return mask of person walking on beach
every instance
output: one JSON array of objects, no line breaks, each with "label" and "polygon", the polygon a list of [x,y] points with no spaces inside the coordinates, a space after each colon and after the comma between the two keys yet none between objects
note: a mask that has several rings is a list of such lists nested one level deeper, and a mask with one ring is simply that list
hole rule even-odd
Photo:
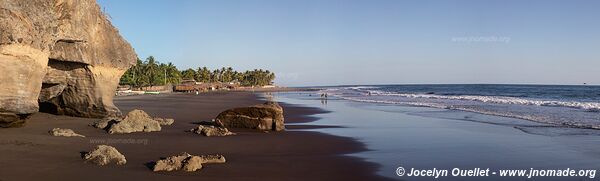
[{"label": "person walking on beach", "polygon": [[327,99],[328,96],[327,93],[323,93],[319,96],[321,96],[321,99]]}]

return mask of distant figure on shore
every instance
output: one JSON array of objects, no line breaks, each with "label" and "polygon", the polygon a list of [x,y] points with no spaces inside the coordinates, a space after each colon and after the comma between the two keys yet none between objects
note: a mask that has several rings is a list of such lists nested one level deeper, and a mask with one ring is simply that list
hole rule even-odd
[{"label": "distant figure on shore", "polygon": [[325,105],[327,104],[328,94],[327,93],[323,93],[319,96],[321,96],[321,103]]},{"label": "distant figure on shore", "polygon": [[322,94],[321,95],[321,104],[326,105],[327,103],[327,95],[328,94],[324,93]]},{"label": "distant figure on shore", "polygon": [[321,98],[323,99],[327,99],[328,97],[327,93],[323,93],[322,95],[321,93]]},{"label": "distant figure on shore", "polygon": [[196,91],[195,94],[198,95],[199,95],[199,91]]}]

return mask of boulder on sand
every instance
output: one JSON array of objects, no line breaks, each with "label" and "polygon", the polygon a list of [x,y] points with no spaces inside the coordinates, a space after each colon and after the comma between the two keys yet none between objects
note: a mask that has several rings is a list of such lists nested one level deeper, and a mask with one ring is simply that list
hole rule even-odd
[{"label": "boulder on sand", "polygon": [[191,132],[205,136],[224,136],[235,135],[235,133],[231,132],[226,128],[222,127],[209,126],[199,125],[199,126],[189,131],[191,131]]},{"label": "boulder on sand", "polygon": [[123,118],[114,117],[110,118],[103,119],[99,121],[92,124],[94,127],[107,130],[109,134],[120,133],[145,132],[160,131],[161,129],[160,123],[151,117],[144,111],[135,109],[131,111]]},{"label": "boulder on sand", "polygon": [[57,128],[54,128],[48,132],[53,136],[73,137],[85,137],[84,135],[78,134],[73,131],[74,130],[69,129]]},{"label": "boulder on sand", "polygon": [[202,163],[210,164],[215,163],[225,163],[226,161],[225,157],[221,155],[202,155],[200,156],[202,159]]},{"label": "boulder on sand", "polygon": [[225,163],[226,161],[224,156],[220,155],[209,155],[197,156],[191,155],[185,152],[177,156],[171,156],[161,160],[157,161],[153,169],[154,172],[161,171],[168,171],[183,170],[189,172],[200,170],[204,166],[201,164],[220,163]]},{"label": "boulder on sand", "polygon": [[275,102],[270,102],[270,101],[263,104],[256,105],[248,107],[235,108],[227,110],[219,114],[215,119],[215,123],[219,126],[229,128],[245,128],[263,130],[283,131],[285,128],[284,123],[283,108]]},{"label": "boulder on sand", "polygon": [[161,127],[159,122],[155,120],[142,110],[133,110],[127,114],[123,120],[116,123],[111,126],[108,130],[109,134],[120,133],[144,132],[160,131]]},{"label": "boulder on sand", "polygon": [[122,165],[126,164],[126,160],[124,155],[120,153],[117,149],[111,146],[105,145],[97,145],[94,150],[93,150],[89,152],[84,155],[85,162],[90,162],[101,166],[106,165],[113,162],[117,164],[118,165]]},{"label": "boulder on sand", "polygon": [[119,34],[118,30],[112,25],[95,0],[50,0],[34,1],[12,0],[0,0],[0,70],[4,75],[0,77],[0,127],[15,127],[22,126],[29,115],[39,111],[55,114],[95,118],[100,118],[110,115],[121,115],[120,111],[113,103],[114,91],[117,87],[121,76],[128,68],[135,64],[137,55],[132,47]]}]

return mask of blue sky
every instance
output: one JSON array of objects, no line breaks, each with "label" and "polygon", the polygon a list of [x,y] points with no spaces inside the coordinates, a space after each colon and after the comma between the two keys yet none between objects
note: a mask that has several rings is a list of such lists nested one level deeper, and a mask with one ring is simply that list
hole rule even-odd
[{"label": "blue sky", "polygon": [[140,59],[152,55],[162,62],[172,62],[181,69],[203,66],[214,68],[229,66],[239,70],[259,68],[273,70],[277,75],[276,84],[292,86],[356,84],[456,83],[525,83],[548,84],[600,84],[600,1],[506,0],[481,1],[477,0],[381,0],[377,1],[361,0],[131,0],[98,0],[100,5],[110,16],[113,23],[136,50]]}]

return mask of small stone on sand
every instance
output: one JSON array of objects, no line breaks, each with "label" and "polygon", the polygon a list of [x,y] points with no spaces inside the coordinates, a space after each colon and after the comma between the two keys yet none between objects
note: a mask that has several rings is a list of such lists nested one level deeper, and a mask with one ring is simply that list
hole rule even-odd
[{"label": "small stone on sand", "polygon": [[117,149],[111,146],[105,145],[97,145],[94,150],[93,150],[89,152],[84,155],[85,162],[90,162],[101,166],[109,164],[114,162],[118,165],[122,165],[126,164],[126,160],[124,155],[120,153]]},{"label": "small stone on sand", "polygon": [[69,129],[57,128],[54,128],[48,132],[53,136],[73,137],[85,137],[84,135],[78,134],[73,131],[74,130]]},{"label": "small stone on sand", "polygon": [[200,134],[206,136],[224,136],[235,135],[235,133],[231,132],[226,128],[220,127],[211,126],[207,126],[199,125],[199,126],[189,131],[196,133],[196,134]]},{"label": "small stone on sand", "polygon": [[203,165],[201,164],[221,163],[225,163],[225,158],[221,155],[207,155],[197,156],[191,155],[185,152],[177,156],[171,156],[161,160],[157,161],[153,169],[154,172],[161,171],[168,171],[183,170],[187,172],[191,172],[196,171],[202,169]]}]

